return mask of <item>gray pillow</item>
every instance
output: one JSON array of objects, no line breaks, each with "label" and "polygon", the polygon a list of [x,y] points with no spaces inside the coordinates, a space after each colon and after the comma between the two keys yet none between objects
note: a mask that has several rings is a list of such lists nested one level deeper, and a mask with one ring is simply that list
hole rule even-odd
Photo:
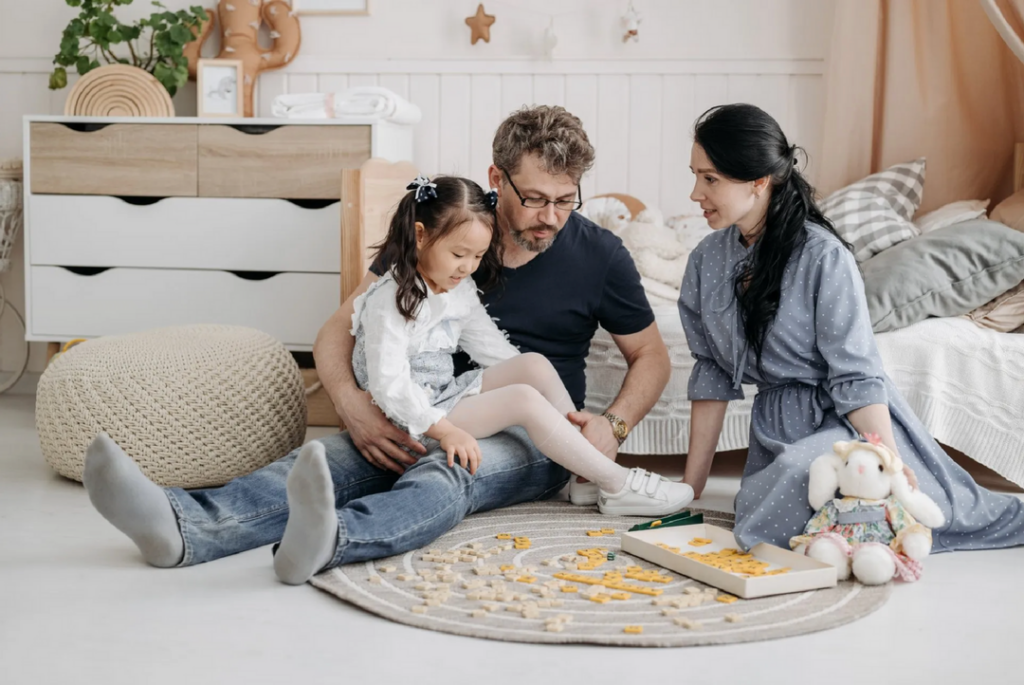
[{"label": "gray pillow", "polygon": [[861,265],[872,326],[876,333],[905,327],[930,317],[950,317],[965,314],[1016,286],[1024,280],[1024,234],[1000,223],[986,220],[974,220],[960,223],[902,242],[872,257]]}]

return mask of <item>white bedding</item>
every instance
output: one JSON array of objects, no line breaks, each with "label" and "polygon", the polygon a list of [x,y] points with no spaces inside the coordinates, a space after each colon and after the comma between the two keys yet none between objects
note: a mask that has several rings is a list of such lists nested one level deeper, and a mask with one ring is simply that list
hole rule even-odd
[{"label": "white bedding", "polygon": [[[901,330],[876,335],[886,371],[935,439],[972,457],[1018,485],[1024,486],[1024,335],[1001,333],[981,328],[965,318],[930,319]],[[685,391],[693,363],[675,305],[655,306],[656,321],[671,355],[672,375],[664,394],[646,418],[632,432],[621,451],[632,454],[685,454],[689,435],[689,404]],[[616,396],[625,374],[626,364],[608,333],[599,329],[587,360],[587,407],[602,412]],[[718,450],[745,449],[748,443],[749,411],[756,388],[744,386],[746,400],[729,404]]]}]

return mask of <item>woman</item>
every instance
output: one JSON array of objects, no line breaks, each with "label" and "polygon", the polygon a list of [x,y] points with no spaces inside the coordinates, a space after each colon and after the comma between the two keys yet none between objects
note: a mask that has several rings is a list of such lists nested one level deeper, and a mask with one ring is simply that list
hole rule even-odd
[{"label": "woman", "polygon": [[933,551],[1003,547],[1024,544],[1024,502],[982,489],[940,449],[885,374],[872,332],[861,278],[852,252],[814,203],[813,190],[796,167],[796,152],[772,117],[755,106],[739,104],[712,108],[697,121],[690,165],[697,179],[691,199],[700,204],[714,233],[703,240],[689,259],[679,298],[680,316],[696,363],[688,384],[693,416],[685,478],[699,496],[706,482],[728,401],[743,398],[741,383],[758,385],[752,411],[748,457],[736,503],[736,538],[745,549],[763,541],[782,546],[800,532],[813,513],[808,503],[808,466],[819,455],[831,452],[832,443],[874,433],[908,465],[908,478],[941,506],[948,525],[934,532]]}]

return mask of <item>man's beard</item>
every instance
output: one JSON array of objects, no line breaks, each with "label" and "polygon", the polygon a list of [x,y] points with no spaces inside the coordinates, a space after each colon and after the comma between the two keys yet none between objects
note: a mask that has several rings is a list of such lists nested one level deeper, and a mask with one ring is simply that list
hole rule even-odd
[{"label": "man's beard", "polygon": [[[513,229],[509,231],[513,242],[519,247],[535,253],[542,253],[550,248],[558,234],[558,230],[552,228],[548,226],[536,226],[520,231]],[[533,230],[543,230],[553,232],[549,238],[542,240],[532,239],[526,235]]]}]

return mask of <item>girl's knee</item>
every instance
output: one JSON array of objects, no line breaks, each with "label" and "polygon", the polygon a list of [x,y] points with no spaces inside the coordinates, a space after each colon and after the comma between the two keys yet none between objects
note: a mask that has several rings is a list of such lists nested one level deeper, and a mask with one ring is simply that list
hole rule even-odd
[{"label": "girl's knee", "polygon": [[522,363],[524,372],[529,379],[534,380],[546,381],[554,377],[558,377],[557,372],[549,360],[541,354],[533,352],[529,352],[521,355]]}]

